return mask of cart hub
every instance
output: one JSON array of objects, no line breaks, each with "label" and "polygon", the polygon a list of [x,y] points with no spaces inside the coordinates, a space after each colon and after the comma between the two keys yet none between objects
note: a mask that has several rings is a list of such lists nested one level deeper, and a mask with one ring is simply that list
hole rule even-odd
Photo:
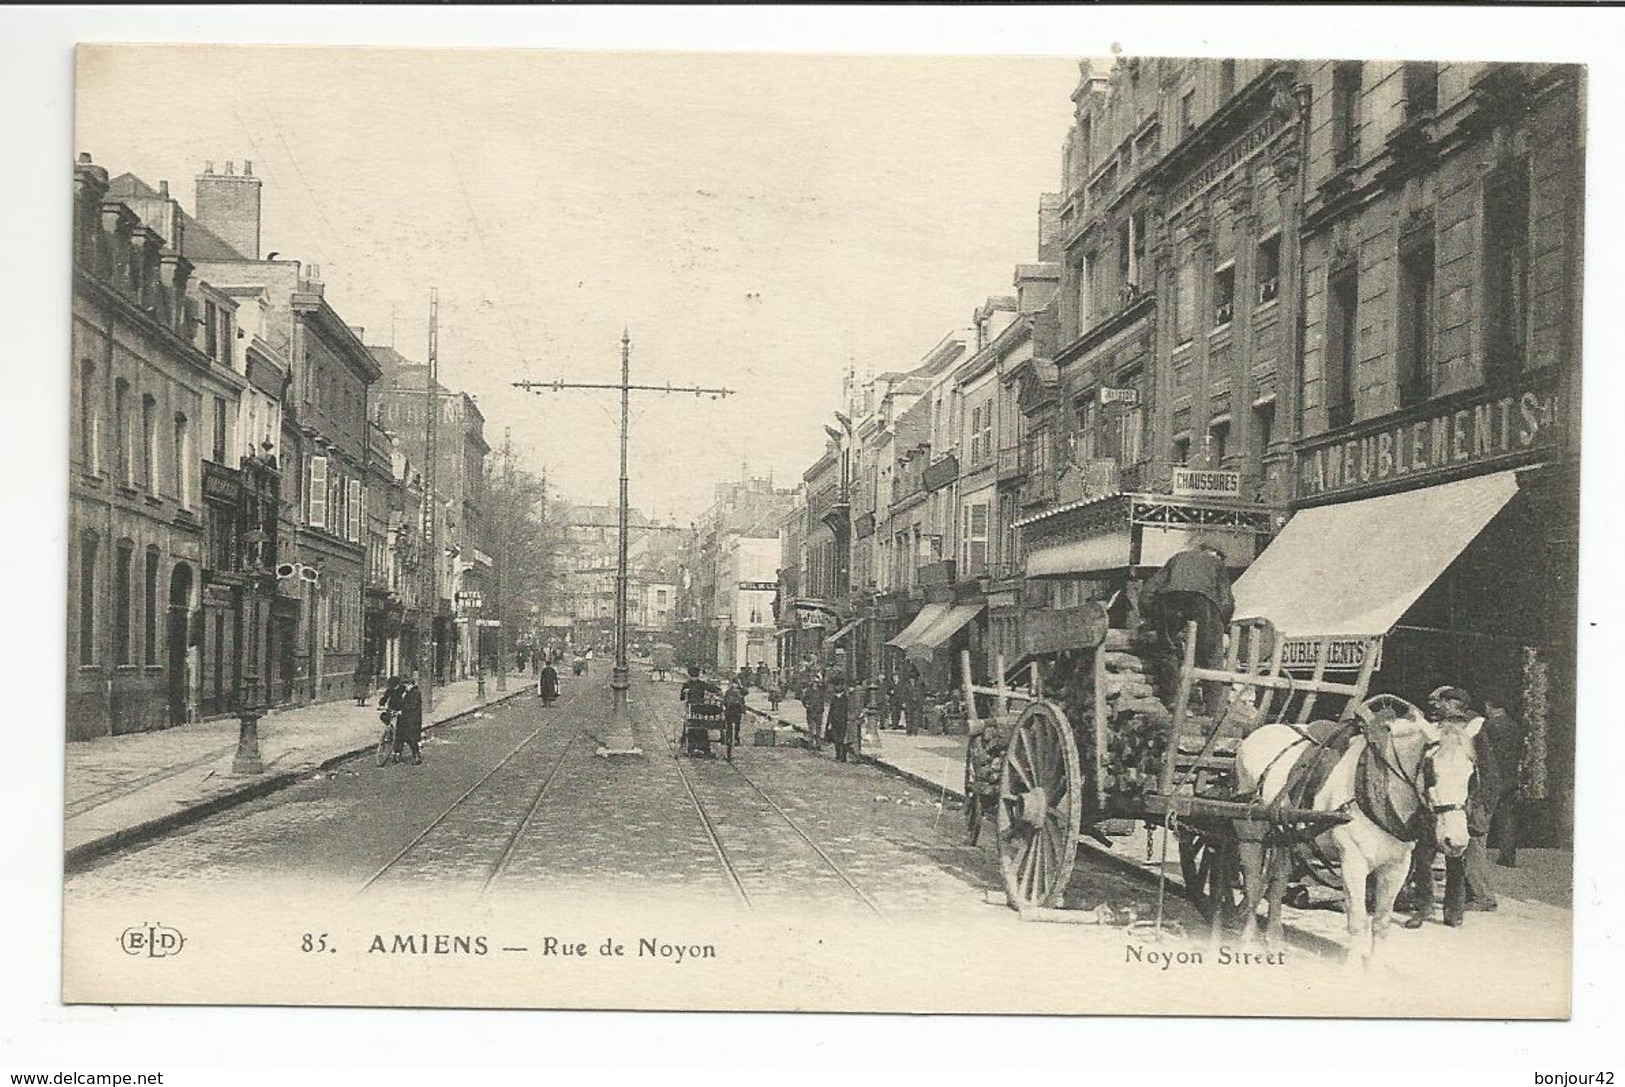
[{"label": "cart hub", "polygon": [[1021,796],[1020,819],[1029,826],[1036,828],[1043,826],[1049,808],[1048,791],[1042,786],[1036,786]]}]

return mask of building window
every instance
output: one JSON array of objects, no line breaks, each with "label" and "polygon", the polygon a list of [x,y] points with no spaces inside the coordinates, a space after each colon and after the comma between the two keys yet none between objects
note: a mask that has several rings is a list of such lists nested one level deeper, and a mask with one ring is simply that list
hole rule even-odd
[{"label": "building window", "polygon": [[1281,235],[1275,234],[1259,242],[1257,249],[1256,266],[1257,298],[1259,306],[1277,300],[1279,288],[1281,245]]},{"label": "building window", "polygon": [[1234,313],[1235,266],[1233,260],[1216,270],[1213,277],[1214,305],[1214,315],[1213,324],[1215,328],[1221,328],[1231,323]]},{"label": "building window", "polygon": [[1142,286],[1142,273],[1146,266],[1146,211],[1142,209],[1134,212],[1130,218],[1131,239],[1129,276],[1128,283],[1137,290]]},{"label": "building window", "polygon": [[1432,394],[1435,335],[1435,249],[1432,228],[1430,223],[1426,229],[1411,232],[1401,238],[1400,247],[1397,334],[1397,387],[1399,407],[1407,407],[1426,401]]},{"label": "building window", "polygon": [[1325,399],[1330,429],[1346,426],[1353,422],[1357,347],[1358,281],[1356,267],[1350,266],[1330,274],[1328,282],[1328,307],[1325,366]]},{"label": "building window", "polygon": [[217,306],[212,302],[205,302],[203,327],[204,331],[204,353],[211,359],[216,358],[218,350]]},{"label": "building window", "polygon": [[1438,105],[1438,66],[1436,62],[1411,62],[1405,64],[1403,70],[1403,90],[1405,101],[1405,113],[1407,121],[1414,121],[1435,113]]},{"label": "building window", "polygon": [[963,577],[977,577],[985,571],[987,557],[987,542],[990,510],[987,502],[968,504],[964,516],[964,529],[965,541],[962,553],[964,566]]},{"label": "building window", "polygon": [[1194,130],[1194,103],[1195,93],[1193,89],[1185,93],[1180,100],[1179,111],[1180,135],[1182,139],[1190,135]]},{"label": "building window", "polygon": [[1234,96],[1236,88],[1236,73],[1237,65],[1234,59],[1221,60],[1219,67],[1219,100],[1224,103]]},{"label": "building window", "polygon": [[189,421],[184,413],[177,413],[174,420],[174,483],[177,502],[182,509],[188,508],[190,496],[190,458],[191,458]]},{"label": "building window", "polygon": [[1334,65],[1331,107],[1332,111],[1332,133],[1335,162],[1340,166],[1352,162],[1357,153],[1358,109],[1364,63],[1357,61],[1344,61]]},{"label": "building window", "polygon": [[1186,434],[1175,438],[1172,443],[1170,460],[1173,466],[1186,466],[1189,462],[1191,441],[1190,436]]},{"label": "building window", "polygon": [[132,604],[132,579],[133,544],[125,540],[118,545],[115,571],[114,594],[114,658],[117,665],[133,665],[131,620]]},{"label": "building window", "polygon": [[150,667],[158,664],[159,618],[159,581],[160,553],[158,547],[149,547],[146,556],[145,583],[145,600],[144,663]]},{"label": "building window", "polygon": [[310,527],[325,528],[327,524],[328,483],[327,476],[327,458],[313,455],[309,458],[308,479],[308,500],[307,523]]},{"label": "building window", "polygon": [[1080,335],[1091,327],[1095,319],[1094,292],[1097,264],[1097,256],[1092,252],[1086,254],[1078,266],[1077,298],[1078,320],[1078,331]]},{"label": "building window", "polygon": [[1484,309],[1487,326],[1485,341],[1485,383],[1497,387],[1510,383],[1525,364],[1528,341],[1529,190],[1527,160],[1519,159],[1501,168],[1486,181],[1484,189],[1485,304]]},{"label": "building window", "polygon": [[98,538],[94,532],[81,533],[79,555],[78,661],[81,666],[93,665],[95,661],[95,619],[97,595],[97,574]]},{"label": "building window", "polygon": [[99,473],[98,454],[98,426],[99,414],[96,409],[94,383],[96,367],[93,361],[87,359],[81,361],[79,379],[79,418],[81,467],[85,473],[93,475]]},{"label": "building window", "polygon": [[127,486],[131,484],[130,456],[129,385],[122,377],[115,382],[115,439],[117,446],[116,464],[118,481]]},{"label": "building window", "polygon": [[1188,259],[1178,267],[1175,286],[1174,317],[1176,344],[1186,344],[1194,338],[1196,296],[1196,268],[1194,260]]},{"label": "building window", "polygon": [[1272,399],[1254,406],[1253,429],[1254,441],[1260,461],[1267,452],[1274,439],[1273,431],[1275,415],[1275,401]]},{"label": "building window", "polygon": [[157,473],[156,466],[158,452],[156,424],[156,400],[149,394],[143,396],[141,421],[142,435],[142,472],[144,488],[150,493],[156,494]]},{"label": "building window", "polygon": [[1223,469],[1228,450],[1228,443],[1230,431],[1230,421],[1228,417],[1220,417],[1210,423],[1207,442],[1207,457],[1208,467],[1214,469]]},{"label": "building window", "polygon": [[213,401],[213,453],[212,458],[216,463],[224,465],[227,463],[227,405],[223,398],[216,397]]}]

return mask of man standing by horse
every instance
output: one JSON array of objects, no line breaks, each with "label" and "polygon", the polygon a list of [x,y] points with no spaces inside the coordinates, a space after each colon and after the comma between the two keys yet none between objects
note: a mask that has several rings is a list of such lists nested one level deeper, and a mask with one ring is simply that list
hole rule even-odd
[{"label": "man standing by horse", "polygon": [[[1235,608],[1224,552],[1211,542],[1198,541],[1172,556],[1142,587],[1139,598],[1156,625],[1161,656],[1159,674],[1165,699],[1171,700],[1177,692],[1185,630],[1188,622],[1196,622],[1196,664],[1215,668],[1220,662],[1223,635]],[[1207,712],[1217,712],[1222,684],[1204,683],[1202,689]]]},{"label": "man standing by horse", "polygon": [[[1468,692],[1456,686],[1440,686],[1429,695],[1430,715],[1440,722],[1479,726],[1473,739],[1474,774],[1466,803],[1468,846],[1460,856],[1445,856],[1444,924],[1459,928],[1467,910],[1494,911],[1499,903],[1490,884],[1485,840],[1490,826],[1493,799],[1502,795],[1501,779],[1491,737],[1483,730],[1484,719],[1472,714]],[[1412,914],[1404,923],[1406,928],[1417,929],[1429,918],[1436,895],[1432,867],[1438,847],[1431,835],[1424,834],[1414,849],[1410,874]]]}]

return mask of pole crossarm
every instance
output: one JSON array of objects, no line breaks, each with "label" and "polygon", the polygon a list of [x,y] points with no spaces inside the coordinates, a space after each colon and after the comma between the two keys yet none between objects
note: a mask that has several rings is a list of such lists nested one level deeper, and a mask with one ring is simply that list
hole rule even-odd
[{"label": "pole crossarm", "polygon": [[[622,331],[619,382],[568,382],[558,379],[551,381],[513,381],[511,386],[533,393],[572,391],[612,391],[620,395],[619,467],[618,541],[616,588],[615,657],[610,684],[613,711],[610,729],[599,750],[600,755],[641,754],[632,733],[626,707],[629,684],[627,652],[628,579],[629,508],[628,445],[630,394],[634,392],[702,396],[721,399],[736,392],[730,388],[693,385],[653,384],[632,384],[629,376],[630,332]],[[610,527],[581,525],[572,527]]]},{"label": "pole crossarm", "polygon": [[737,390],[719,387],[626,384],[616,383],[565,382],[556,380],[551,382],[539,381],[516,381],[512,383],[513,387],[536,393],[572,390],[595,390],[637,392],[654,392],[666,394],[689,394],[697,396],[707,395],[720,398],[736,394]]}]

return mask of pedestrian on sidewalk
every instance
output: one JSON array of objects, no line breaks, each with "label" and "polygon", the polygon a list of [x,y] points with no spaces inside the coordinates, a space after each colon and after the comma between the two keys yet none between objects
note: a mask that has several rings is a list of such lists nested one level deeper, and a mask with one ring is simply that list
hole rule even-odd
[{"label": "pedestrian on sidewalk", "polygon": [[356,706],[366,706],[370,699],[371,676],[370,663],[363,658],[359,661],[353,674],[353,696]]},{"label": "pedestrian on sidewalk", "polygon": [[889,727],[893,730],[899,730],[904,710],[904,692],[902,683],[895,671],[887,676],[884,687],[885,704]]},{"label": "pedestrian on sidewalk", "polygon": [[821,677],[814,671],[809,676],[801,693],[801,699],[806,717],[806,728],[815,750],[820,749],[824,735],[825,693]]},{"label": "pedestrian on sidewalk", "polygon": [[828,739],[834,744],[836,751],[836,760],[843,763],[848,761],[851,745],[850,699],[844,674],[837,670],[829,679],[826,733]]},{"label": "pedestrian on sidewalk", "polygon": [[924,729],[925,721],[925,687],[917,673],[910,669],[902,684],[902,699],[906,734],[915,735]]},{"label": "pedestrian on sidewalk", "polygon": [[1493,843],[1498,851],[1496,863],[1503,867],[1516,867],[1516,853],[1519,835],[1519,805],[1521,797],[1521,769],[1525,748],[1526,736],[1523,724],[1508,713],[1505,703],[1498,698],[1486,697],[1484,733],[1501,777],[1499,793],[1491,799],[1487,845]]},{"label": "pedestrian on sidewalk", "polygon": [[411,748],[413,765],[421,764],[423,760],[420,748],[423,724],[423,707],[421,690],[418,684],[418,675],[415,671],[402,687],[397,689],[392,708],[397,712],[394,754],[399,757],[404,745]]}]

